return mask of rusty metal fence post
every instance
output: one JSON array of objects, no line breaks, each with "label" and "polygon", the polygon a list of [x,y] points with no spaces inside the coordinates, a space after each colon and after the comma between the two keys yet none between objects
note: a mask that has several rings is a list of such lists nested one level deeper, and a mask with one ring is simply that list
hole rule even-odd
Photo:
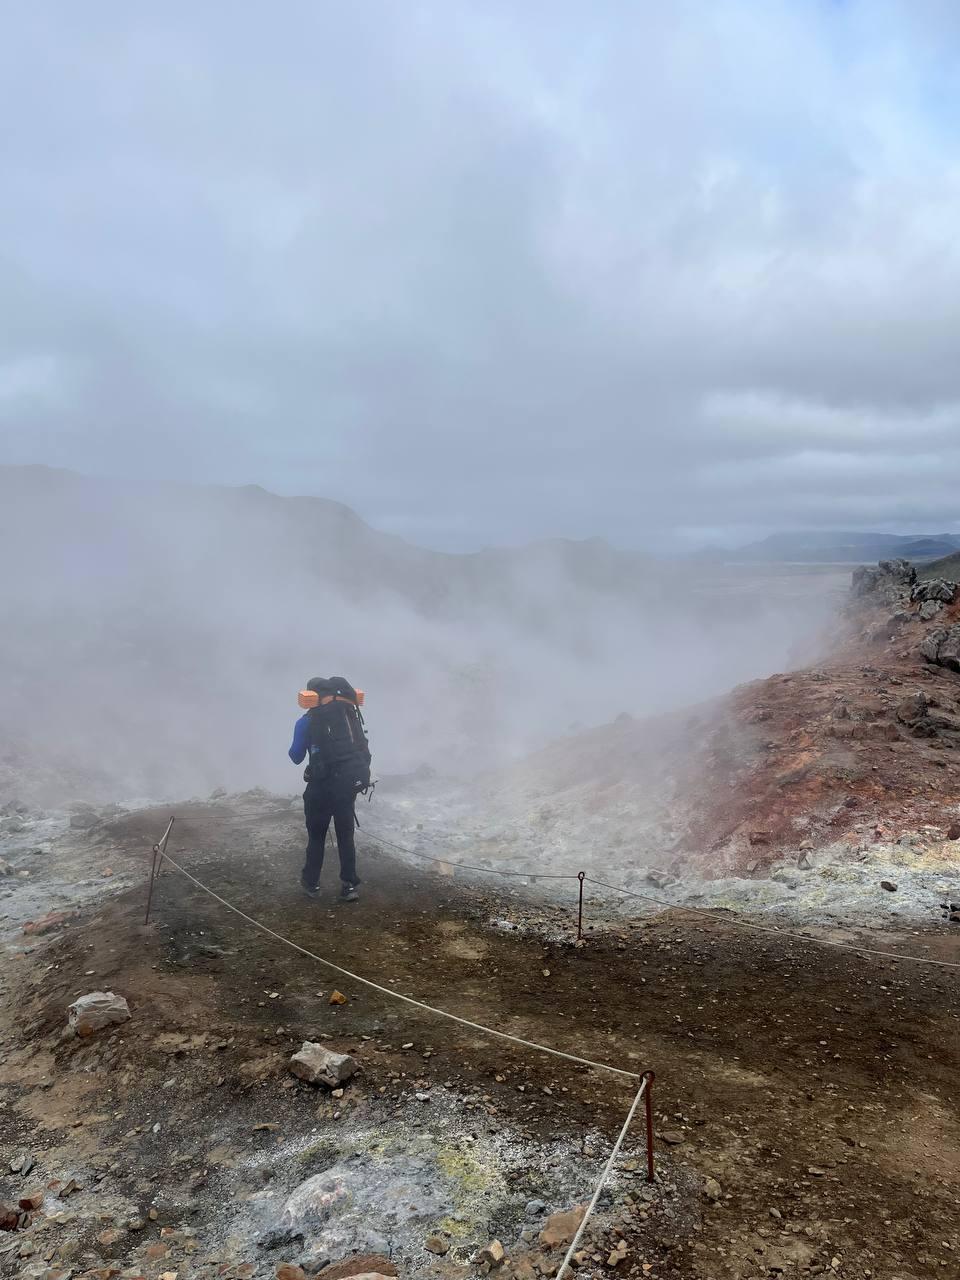
[{"label": "rusty metal fence post", "polygon": [[652,1092],[655,1074],[651,1069],[643,1073],[643,1077],[646,1082],[645,1099],[646,1126],[647,1166],[647,1181],[652,1184],[655,1180],[654,1132]]},{"label": "rusty metal fence post", "polygon": [[176,817],[171,816],[166,829],[160,840],[153,846],[150,876],[144,923],[148,925],[155,882],[157,877],[171,831]]}]

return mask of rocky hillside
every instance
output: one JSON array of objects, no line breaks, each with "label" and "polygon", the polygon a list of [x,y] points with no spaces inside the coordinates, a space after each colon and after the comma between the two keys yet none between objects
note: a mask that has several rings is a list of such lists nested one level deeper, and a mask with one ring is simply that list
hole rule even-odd
[{"label": "rocky hillside", "polygon": [[960,580],[960,550],[918,567],[918,576],[922,579],[935,579]]},{"label": "rocky hillside", "polygon": [[847,603],[836,619],[833,655],[816,665],[749,683],[692,711],[643,720],[624,715],[606,726],[562,739],[515,768],[490,777],[457,808],[432,807],[426,795],[409,806],[420,821],[432,815],[448,846],[486,855],[490,861],[545,870],[587,870],[626,887],[692,877],[763,877],[783,869],[867,859],[899,865],[907,849],[951,867],[960,859],[960,773],[960,590],[952,581],[918,581],[914,568],[897,560],[855,572]]}]

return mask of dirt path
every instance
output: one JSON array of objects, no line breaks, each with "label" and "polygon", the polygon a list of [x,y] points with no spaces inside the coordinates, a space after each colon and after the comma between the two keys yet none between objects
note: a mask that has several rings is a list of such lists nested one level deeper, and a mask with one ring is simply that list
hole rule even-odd
[{"label": "dirt path", "polygon": [[[390,987],[494,1027],[633,1070],[655,1068],[660,1188],[646,1194],[640,1176],[642,1130],[636,1133],[599,1234],[583,1262],[588,1272],[606,1269],[609,1242],[623,1235],[628,1245],[620,1274],[697,1277],[815,1274],[906,1279],[960,1274],[959,974],[728,931],[710,921],[663,918],[595,927],[586,946],[574,947],[570,908],[365,857],[363,901],[349,908],[307,901],[295,890],[301,832],[290,805],[251,803],[181,807],[174,848],[211,887],[286,936]],[[459,1183],[489,1180],[486,1228],[501,1235],[508,1254],[507,1272],[526,1277],[530,1250],[511,1205],[540,1197],[551,1210],[584,1200],[630,1102],[629,1083],[491,1040],[337,978],[349,1004],[329,1006],[333,980],[322,968],[248,927],[170,872],[161,881],[153,925],[142,926],[142,885],[80,918],[30,952],[8,953],[0,1119],[6,1152],[31,1151],[43,1183],[76,1171],[84,1189],[60,1204],[28,1230],[27,1258],[4,1255],[8,1272],[132,1267],[131,1275],[269,1275],[278,1261],[303,1261],[303,1242],[266,1247],[261,1227],[273,1199],[341,1151],[346,1133],[414,1134],[473,1162]],[[364,1072],[339,1101],[319,1096],[287,1076],[285,1061],[304,1039],[321,1037],[360,1058]],[[66,1004],[94,987],[126,995],[134,1017],[113,1035],[87,1043],[60,1040]],[[164,822],[157,812],[117,819],[99,832],[88,856],[139,871]],[[479,1235],[460,1237],[448,1226],[453,1244],[445,1259],[396,1245],[400,1269],[463,1277]],[[960,960],[956,938],[890,938],[891,945],[931,945]],[[0,1192],[8,1200],[32,1180],[9,1177]],[[545,1275],[558,1260],[533,1253]]]}]

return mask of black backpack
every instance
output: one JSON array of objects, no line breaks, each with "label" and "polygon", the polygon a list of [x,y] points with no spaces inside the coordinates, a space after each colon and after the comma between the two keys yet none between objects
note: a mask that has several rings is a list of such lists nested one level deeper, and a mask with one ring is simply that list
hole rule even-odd
[{"label": "black backpack", "polygon": [[311,682],[320,697],[320,704],[308,711],[310,734],[310,762],[306,776],[308,781],[326,779],[347,789],[347,783],[355,794],[369,790],[371,779],[371,755],[362,715],[359,708],[356,690],[344,679],[332,676],[321,689],[316,687],[317,682]]}]

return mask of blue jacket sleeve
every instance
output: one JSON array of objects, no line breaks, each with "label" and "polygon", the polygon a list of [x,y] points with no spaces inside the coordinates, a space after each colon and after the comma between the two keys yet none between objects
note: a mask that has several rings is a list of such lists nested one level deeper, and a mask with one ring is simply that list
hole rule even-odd
[{"label": "blue jacket sleeve", "polygon": [[307,754],[309,746],[308,716],[304,715],[297,720],[294,727],[293,740],[288,752],[290,758],[294,764],[298,765],[302,763]]}]

